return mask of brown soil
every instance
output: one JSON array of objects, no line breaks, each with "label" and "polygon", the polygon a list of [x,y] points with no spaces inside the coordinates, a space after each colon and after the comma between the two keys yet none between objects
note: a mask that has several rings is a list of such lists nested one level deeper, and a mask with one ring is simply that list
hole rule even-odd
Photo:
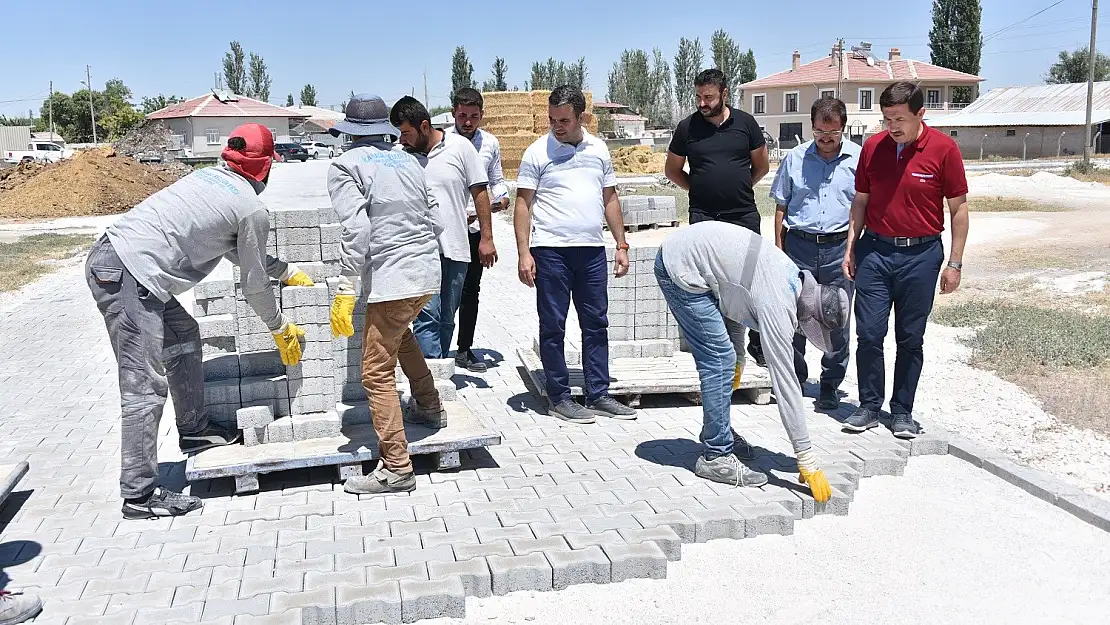
[{"label": "brown soil", "polygon": [[71,159],[55,164],[43,165],[31,164],[0,171],[0,218],[34,219],[113,214],[128,210],[154,193],[176,181],[177,176],[163,169],[140,164],[133,159],[119,156],[110,148],[81,151]]},{"label": "brown soil", "polygon": [[615,171],[620,173],[643,174],[659,174],[663,173],[666,157],[666,153],[653,153],[649,146],[632,146],[630,147],[617,148],[611,151],[611,157]]}]

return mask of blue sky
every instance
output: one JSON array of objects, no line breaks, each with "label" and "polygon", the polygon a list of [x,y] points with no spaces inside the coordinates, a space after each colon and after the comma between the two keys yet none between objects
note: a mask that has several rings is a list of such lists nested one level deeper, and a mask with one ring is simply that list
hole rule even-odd
[{"label": "blue sky", "polygon": [[[467,47],[479,83],[486,78],[495,55],[507,58],[510,85],[524,85],[533,61],[550,57],[570,61],[585,55],[589,70],[588,81],[599,100],[605,95],[608,73],[623,48],[659,48],[672,60],[680,37],[700,37],[706,49],[711,31],[724,27],[743,47],[754,49],[760,77],[789,67],[793,49],[800,49],[804,62],[826,54],[838,36],[851,43],[870,39],[882,59],[889,47],[900,47],[904,57],[928,61],[929,0],[831,2],[826,1],[699,3],[654,0],[594,2],[416,2],[401,11],[373,8],[378,2],[340,2],[204,0],[170,3],[129,0],[102,1],[55,0],[49,12],[32,2],[5,2],[3,47],[11,57],[0,72],[0,114],[17,115],[38,109],[52,79],[56,88],[68,92],[80,89],[86,63],[91,65],[94,85],[113,77],[122,78],[138,97],[160,93],[193,97],[209,90],[232,38],[265,58],[274,81],[270,99],[278,105],[307,82],[315,85],[321,104],[339,103],[350,90],[376,92],[389,100],[414,90],[422,98],[425,69],[431,106],[448,104],[451,56],[457,44]],[[1086,45],[1089,35],[1090,0],[1066,0],[1060,5],[992,39],[984,48],[982,74],[988,87],[1038,83],[1060,49]],[[1050,5],[1055,0],[983,0],[983,34],[997,31]],[[1101,21],[1102,40],[1110,36],[1110,15]]]}]

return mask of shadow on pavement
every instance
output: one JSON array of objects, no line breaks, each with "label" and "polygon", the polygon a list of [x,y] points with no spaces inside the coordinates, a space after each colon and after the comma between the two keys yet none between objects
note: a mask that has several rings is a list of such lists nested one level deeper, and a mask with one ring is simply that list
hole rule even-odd
[{"label": "shadow on pavement", "polygon": [[0,543],[0,590],[6,589],[11,580],[6,571],[8,567],[21,565],[33,559],[42,553],[42,545],[35,541],[18,540]]}]

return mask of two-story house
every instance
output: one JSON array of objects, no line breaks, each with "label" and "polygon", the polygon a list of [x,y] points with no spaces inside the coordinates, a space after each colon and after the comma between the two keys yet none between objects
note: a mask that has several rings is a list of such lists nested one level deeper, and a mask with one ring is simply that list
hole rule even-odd
[{"label": "two-story house", "polygon": [[802,65],[800,54],[795,50],[791,69],[740,85],[744,97],[743,108],[752,114],[767,133],[777,140],[777,147],[789,148],[813,138],[809,112],[813,102],[826,95],[837,96],[846,104],[849,120],[846,130],[854,141],[861,143],[865,138],[882,131],[882,116],[878,101],[880,94],[890,84],[897,81],[911,81],[920,85],[926,96],[926,122],[965,108],[968,104],[954,102],[954,91],[961,86],[974,95],[982,78],[919,61],[902,58],[898,48],[890,48],[887,61],[880,60],[872,55],[870,45],[865,43],[857,49],[840,51],[835,45],[829,55]]}]

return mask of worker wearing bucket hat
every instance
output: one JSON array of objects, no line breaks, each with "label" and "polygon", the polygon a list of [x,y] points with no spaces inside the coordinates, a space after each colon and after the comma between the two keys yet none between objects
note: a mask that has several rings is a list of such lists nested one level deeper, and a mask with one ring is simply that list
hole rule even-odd
[{"label": "worker wearing bucket hat", "polygon": [[808,483],[817,502],[827,501],[832,492],[810,441],[802,404],[801,388],[794,370],[794,332],[802,332],[812,344],[826,352],[833,350],[832,332],[847,325],[849,313],[847,294],[840,288],[818,284],[810,272],[800,270],[781,250],[745,228],[727,223],[703,222],[680,230],[662,243],[655,264],[655,276],[693,354],[701,383],[705,453],[697,459],[695,474],[708,480],[740,486],[761,486],[767,483],[766,475],[747,468],[739,460],[731,424],[731,394],[738,386],[744,360],[744,327],[759,330],[780,415],[795,452],[802,481]]}]

